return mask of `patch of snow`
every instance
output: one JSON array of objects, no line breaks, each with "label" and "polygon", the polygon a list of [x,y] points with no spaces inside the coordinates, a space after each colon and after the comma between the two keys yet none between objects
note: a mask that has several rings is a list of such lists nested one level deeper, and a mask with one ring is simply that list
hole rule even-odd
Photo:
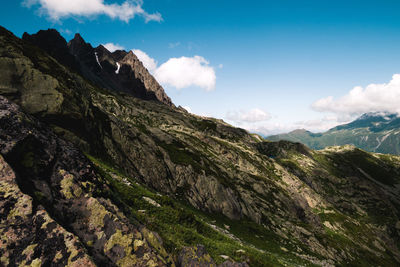
[{"label": "patch of snow", "polygon": [[370,136],[367,135],[365,136],[361,136],[361,141],[363,141],[367,142],[368,141],[368,137]]},{"label": "patch of snow", "polygon": [[119,71],[121,66],[117,61],[116,66],[117,64],[117,70],[114,72],[117,74],[119,74]]},{"label": "patch of snow", "polygon": [[95,52],[96,62],[97,60],[98,65],[102,68],[101,64],[100,64],[97,52]]},{"label": "patch of snow", "polygon": [[379,140],[379,137],[376,138],[376,139],[378,143],[378,144],[375,148],[375,150],[378,149],[388,136],[390,136],[391,133],[390,132],[385,135]]},{"label": "patch of snow", "polygon": [[384,142],[387,137],[390,136],[391,133],[389,131],[389,133],[382,137],[381,142]]},{"label": "patch of snow", "polygon": [[381,143],[381,140],[380,142],[379,137],[376,137],[376,142],[377,140],[378,144],[374,149],[375,152],[376,150],[377,149],[380,147]]}]

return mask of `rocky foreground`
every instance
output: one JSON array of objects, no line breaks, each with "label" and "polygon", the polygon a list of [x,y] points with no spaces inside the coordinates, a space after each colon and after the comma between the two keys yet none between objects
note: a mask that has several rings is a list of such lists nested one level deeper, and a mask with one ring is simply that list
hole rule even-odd
[{"label": "rocky foreground", "polygon": [[0,218],[0,265],[107,266],[389,266],[400,265],[400,157],[369,153],[351,146],[331,147],[318,151],[311,150],[301,144],[282,141],[272,143],[215,119],[196,116],[174,106],[163,90],[132,53],[121,51],[111,53],[103,47],[93,48],[78,35],[68,43],[54,30],[42,31],[35,35],[24,34],[23,41],[1,27],[0,32]]}]

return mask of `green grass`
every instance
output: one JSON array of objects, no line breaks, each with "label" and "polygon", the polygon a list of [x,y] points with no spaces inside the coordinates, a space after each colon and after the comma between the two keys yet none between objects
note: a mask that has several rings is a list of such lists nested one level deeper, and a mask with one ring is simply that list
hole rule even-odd
[{"label": "green grass", "polygon": [[[264,227],[249,220],[233,221],[221,215],[211,214],[199,211],[184,203],[166,196],[159,195],[143,186],[136,184],[134,180],[124,176],[121,171],[115,169],[93,157],[88,156],[108,182],[112,192],[106,192],[125,212],[133,222],[144,224],[151,230],[159,233],[163,240],[164,246],[169,253],[176,256],[183,247],[203,244],[218,264],[224,261],[219,255],[227,255],[238,262],[248,259],[251,266],[281,266],[285,264],[291,266],[308,265],[307,262],[281,250],[280,245],[280,238],[271,232],[267,231]],[[242,240],[242,244],[211,228],[208,223],[212,223],[223,228],[225,223],[231,227],[230,232]],[[122,182],[112,178],[108,173],[113,173],[125,178],[131,182],[131,187]],[[150,197],[162,206],[156,207],[143,200],[143,196]],[[245,251],[244,255],[236,251],[241,250]],[[262,252],[254,247],[256,247],[266,252]],[[144,213],[138,210],[146,210]]]},{"label": "green grass", "polygon": [[191,120],[192,125],[198,129],[202,131],[207,131],[209,130],[216,131],[217,127],[217,124],[214,122],[210,120]]}]

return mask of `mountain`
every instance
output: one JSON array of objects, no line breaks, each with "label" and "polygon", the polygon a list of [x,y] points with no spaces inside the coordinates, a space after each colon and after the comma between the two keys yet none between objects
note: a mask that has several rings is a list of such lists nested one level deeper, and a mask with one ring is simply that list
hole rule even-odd
[{"label": "mountain", "polygon": [[350,123],[335,127],[323,133],[314,133],[304,130],[296,130],[289,133],[270,136],[266,138],[271,141],[286,140],[296,142],[300,142],[308,146],[313,149],[322,149],[329,146],[345,145],[350,144],[367,151],[380,153],[400,155],[400,117],[396,114],[367,113]]},{"label": "mountain", "polygon": [[145,100],[154,100],[159,101],[168,105],[173,105],[170,98],[166,94],[163,89],[147,70],[132,51],[128,52],[122,51],[109,52],[106,48],[101,45],[95,48],[85,41],[78,33],[68,44],[65,40],[55,29],[50,29],[46,31],[43,30],[31,35],[24,33],[22,39],[42,49],[61,63],[80,74],[85,78],[102,88],[105,88],[113,91],[124,92]]},{"label": "mountain", "polygon": [[[400,157],[365,152],[353,146],[333,147],[316,152],[301,144],[286,141],[270,142],[219,120],[193,115],[167,101],[142,94],[144,87],[149,93],[154,83],[146,83],[150,76],[131,52],[118,51],[111,53],[100,47],[94,49],[78,35],[70,43],[40,37],[19,39],[4,28],[0,29],[0,265],[65,266],[336,266],[395,266],[400,264]],[[126,73],[121,78],[116,72],[114,62],[118,62]],[[57,49],[40,45],[47,41],[61,44]],[[49,35],[60,37],[51,29]]]}]

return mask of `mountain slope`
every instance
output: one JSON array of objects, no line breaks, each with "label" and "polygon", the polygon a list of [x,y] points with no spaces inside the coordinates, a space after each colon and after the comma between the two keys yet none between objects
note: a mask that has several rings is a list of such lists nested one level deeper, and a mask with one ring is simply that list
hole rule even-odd
[{"label": "mountain slope", "polygon": [[[57,61],[57,50],[52,56],[28,42],[17,38],[1,28],[0,44],[0,93],[21,107],[24,116],[33,116],[60,140],[67,140],[83,151],[92,163],[101,177],[108,194],[100,197],[109,200],[120,210],[131,226],[139,229],[143,226],[159,233],[165,245],[165,254],[158,244],[149,246],[149,250],[160,257],[159,265],[171,263],[181,265],[202,249],[193,250],[187,247],[202,243],[218,264],[229,257],[237,261],[246,261],[250,266],[349,265],[353,266],[369,264],[387,266],[399,265],[400,197],[400,158],[368,153],[350,146],[316,151],[311,150],[302,145],[288,142],[268,142],[257,139],[243,130],[214,119],[195,116],[171,105],[157,101],[147,101],[97,83]],[[27,153],[40,154],[40,150],[22,146],[20,153],[10,162],[5,151],[1,153],[16,173],[25,169],[20,165]],[[26,192],[39,204],[50,209],[54,204],[46,206],[47,198],[39,198],[34,194]],[[31,191],[45,194],[47,189],[33,182]],[[0,145],[15,142],[2,133]],[[92,258],[97,259],[87,243],[82,244]],[[81,66],[87,59],[74,55]],[[67,229],[77,236],[80,229]],[[124,265],[120,260],[112,260],[113,264]],[[58,185],[51,185],[54,191],[59,190]],[[34,179],[24,174],[26,181]],[[119,216],[115,210],[110,216]],[[4,132],[9,130],[1,124]],[[81,174],[76,172],[78,181]],[[36,155],[32,160],[36,164]]]},{"label": "mountain slope", "polygon": [[168,105],[172,105],[171,99],[166,94],[163,89],[147,70],[132,51],[128,53],[124,51],[115,51],[113,54],[101,45],[96,48],[85,42],[78,33],[68,44],[56,30],[50,29],[30,35],[24,32],[22,39],[42,49],[64,65],[77,72],[100,87],[109,89],[115,91],[124,92],[139,98],[149,100],[156,100]]},{"label": "mountain slope", "polygon": [[[2,126],[0,132],[2,138],[0,144],[2,157],[0,157],[2,176],[0,190],[1,194],[0,209],[2,214],[0,223],[1,239],[1,263],[5,265],[24,264],[48,265],[52,264],[78,266],[86,265],[95,266],[95,264],[111,266],[115,263],[122,265],[129,261],[142,266],[150,262],[155,266],[161,266],[173,261],[162,255],[165,251],[161,244],[152,242],[151,232],[139,225],[131,224],[104,192],[110,190],[106,181],[96,171],[92,163],[77,150],[57,136],[33,118],[21,112],[17,107],[0,96],[0,121]],[[130,249],[139,245],[142,249]]]},{"label": "mountain slope", "polygon": [[272,141],[285,140],[296,142],[300,142],[314,149],[322,149],[326,147],[331,146],[351,144],[367,151],[374,152],[399,155],[400,153],[400,118],[395,114],[391,114],[369,113],[370,114],[365,114],[356,120],[350,123],[338,126],[327,131],[327,132],[315,134],[305,130],[296,130],[286,134],[281,134],[267,137],[267,139]]}]

